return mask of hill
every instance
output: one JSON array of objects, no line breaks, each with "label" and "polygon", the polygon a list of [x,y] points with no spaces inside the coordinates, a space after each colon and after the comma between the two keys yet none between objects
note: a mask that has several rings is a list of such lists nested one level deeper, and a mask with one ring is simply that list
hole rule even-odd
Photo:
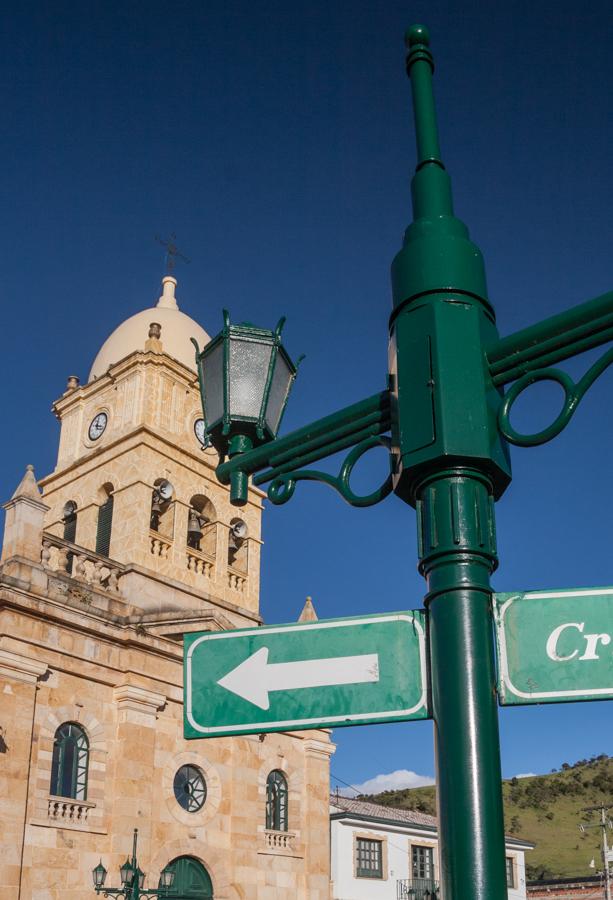
[{"label": "hill", "polygon": [[[511,779],[503,782],[503,792],[506,834],[526,838],[535,843],[537,848],[526,855],[528,879],[547,878],[594,874],[588,863],[593,857],[600,866],[600,829],[590,829],[582,833],[578,826],[596,823],[595,813],[582,812],[582,807],[600,804],[613,805],[613,758],[603,754],[588,760],[581,760],[573,764],[564,763],[561,769],[550,774]],[[434,786],[386,792],[359,798],[395,807],[417,810],[436,815]]]}]

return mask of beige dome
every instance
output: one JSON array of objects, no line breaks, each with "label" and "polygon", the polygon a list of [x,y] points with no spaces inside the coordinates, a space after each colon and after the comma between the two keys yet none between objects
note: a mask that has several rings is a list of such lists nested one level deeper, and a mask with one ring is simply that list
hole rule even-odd
[{"label": "beige dome", "polygon": [[195,372],[195,351],[190,339],[195,338],[201,349],[210,341],[210,337],[199,324],[179,310],[175,296],[176,279],[170,275],[163,278],[163,292],[156,306],[144,310],[130,317],[116,328],[103,344],[94,361],[87,381],[103,376],[110,366],[137,350],[144,351],[151,323],[158,323],[161,327],[161,339],[163,351]]}]

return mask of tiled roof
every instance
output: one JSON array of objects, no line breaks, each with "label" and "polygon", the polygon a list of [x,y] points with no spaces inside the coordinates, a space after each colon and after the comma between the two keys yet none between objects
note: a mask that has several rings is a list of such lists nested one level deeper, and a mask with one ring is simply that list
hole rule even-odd
[{"label": "tiled roof", "polygon": [[420,811],[390,807],[383,805],[335,795],[331,795],[330,802],[335,809],[356,815],[391,820],[414,825],[423,825],[431,827],[437,827],[437,818]]},{"label": "tiled roof", "polygon": [[[330,797],[330,803],[334,811],[344,812],[358,816],[394,821],[410,825],[424,826],[437,829],[438,823],[435,817],[416,810],[402,809],[340,796],[333,793]],[[536,845],[532,842],[517,836],[505,835],[505,840],[512,845],[521,845],[532,849]]]}]

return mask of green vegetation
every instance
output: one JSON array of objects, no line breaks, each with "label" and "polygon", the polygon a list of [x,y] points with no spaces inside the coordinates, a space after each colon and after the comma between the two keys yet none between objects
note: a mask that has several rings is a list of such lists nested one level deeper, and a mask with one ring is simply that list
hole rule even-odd
[{"label": "green vegetation", "polygon": [[[600,867],[600,845],[601,833],[599,829],[589,829],[582,833],[578,826],[597,822],[596,813],[582,812],[582,807],[600,804],[613,805],[613,758],[603,754],[571,764],[564,763],[559,771],[554,770],[551,774],[512,779],[503,783],[506,831],[510,835],[520,837],[535,843],[537,847],[525,855],[528,879],[561,877],[595,874],[588,864],[593,857],[596,861],[596,868]],[[394,807],[416,810],[436,815],[434,786],[386,792],[359,798]]]}]

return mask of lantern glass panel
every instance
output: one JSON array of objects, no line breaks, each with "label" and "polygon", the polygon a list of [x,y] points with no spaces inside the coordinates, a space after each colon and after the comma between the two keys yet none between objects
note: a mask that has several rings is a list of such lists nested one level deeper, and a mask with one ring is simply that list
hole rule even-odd
[{"label": "lantern glass panel", "polygon": [[128,858],[120,869],[120,876],[122,884],[127,885],[131,885],[132,883],[134,871]]},{"label": "lantern glass panel", "polygon": [[172,886],[174,879],[174,871],[167,866],[161,873],[161,881],[162,887],[166,888],[170,888]]},{"label": "lantern glass panel", "polygon": [[276,353],[276,360],[265,417],[267,426],[274,436],[278,429],[281,416],[292,380],[292,374],[281,352],[277,348]]},{"label": "lantern glass panel", "polygon": [[230,392],[230,416],[257,420],[260,414],[264,392],[267,380],[272,348],[271,344],[252,340],[245,340],[232,336],[230,343],[230,363],[229,370]]},{"label": "lantern glass panel", "polygon": [[95,887],[103,887],[106,877],[107,871],[100,861],[98,866],[95,867],[92,874]]},{"label": "lantern glass panel", "polygon": [[224,389],[223,366],[223,340],[202,358],[202,374],[205,416],[207,427],[221,418],[224,412]]}]

